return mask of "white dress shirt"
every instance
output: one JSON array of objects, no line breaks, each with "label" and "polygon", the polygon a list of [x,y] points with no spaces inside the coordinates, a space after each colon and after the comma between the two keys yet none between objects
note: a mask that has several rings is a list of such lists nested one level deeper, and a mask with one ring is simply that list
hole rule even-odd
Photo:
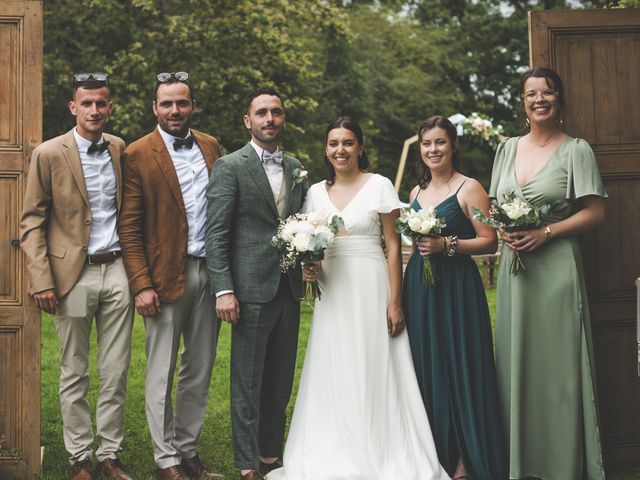
[{"label": "white dress shirt", "polygon": [[[187,254],[198,257],[205,257],[205,229],[207,205],[206,193],[209,177],[207,166],[203,155],[196,141],[191,149],[182,148],[176,151],[172,145],[177,138],[164,131],[158,126],[159,131],[172,160],[179,183],[187,216],[188,228],[188,243]],[[187,137],[192,134],[189,130]]]},{"label": "white dress shirt", "polygon": [[[89,242],[87,251],[90,255],[120,250],[119,238],[117,232],[117,189],[115,173],[108,148],[105,152],[88,154],[87,150],[92,142],[83,138],[74,130],[74,135],[84,175],[92,217],[91,221]],[[98,143],[102,143],[105,138],[101,138]]]},{"label": "white dress shirt", "polygon": [[266,163],[262,161],[263,149],[251,140],[250,142],[257,154],[259,159],[260,159],[270,184],[276,203],[279,196],[283,180],[283,166],[274,162],[270,162]]}]

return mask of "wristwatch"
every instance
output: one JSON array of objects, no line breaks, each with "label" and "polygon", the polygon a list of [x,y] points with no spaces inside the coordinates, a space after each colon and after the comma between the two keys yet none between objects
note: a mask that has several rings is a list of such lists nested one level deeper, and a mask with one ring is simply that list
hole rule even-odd
[{"label": "wristwatch", "polygon": [[546,237],[547,241],[551,239],[552,233],[552,232],[549,225],[547,225],[544,230]]}]

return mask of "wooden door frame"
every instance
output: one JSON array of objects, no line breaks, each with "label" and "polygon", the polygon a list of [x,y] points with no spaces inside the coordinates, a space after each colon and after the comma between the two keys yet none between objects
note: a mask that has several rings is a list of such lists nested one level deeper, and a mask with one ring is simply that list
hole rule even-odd
[{"label": "wooden door frame", "polygon": [[[10,242],[17,261],[16,286],[16,299],[0,301],[0,307],[11,311],[8,317],[0,318],[0,335],[7,335],[16,347],[15,356],[10,362],[15,368],[15,389],[10,394],[15,400],[15,423],[6,426],[11,430],[7,432],[14,441],[13,445],[2,445],[0,452],[0,478],[30,478],[39,472],[41,467],[40,426],[40,312],[35,307],[28,294],[28,284],[24,256],[14,239],[18,238],[18,222],[8,228],[11,238],[1,240]],[[10,0],[0,2],[0,23],[16,25],[17,31],[15,49],[17,95],[16,104],[16,142],[0,146],[0,162],[1,176],[15,180],[18,190],[15,207],[17,219],[21,210],[29,159],[34,149],[42,140],[43,0]],[[20,315],[16,311],[21,311],[21,321],[16,321]],[[3,363],[2,368],[12,368]]]}]

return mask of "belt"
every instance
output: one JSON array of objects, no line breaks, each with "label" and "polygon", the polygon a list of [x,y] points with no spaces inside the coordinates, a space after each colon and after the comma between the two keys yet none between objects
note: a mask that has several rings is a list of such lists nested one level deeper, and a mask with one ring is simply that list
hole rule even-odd
[{"label": "belt", "polygon": [[110,252],[100,254],[87,255],[86,263],[90,265],[111,263],[113,262],[122,255],[121,251],[114,251]]}]

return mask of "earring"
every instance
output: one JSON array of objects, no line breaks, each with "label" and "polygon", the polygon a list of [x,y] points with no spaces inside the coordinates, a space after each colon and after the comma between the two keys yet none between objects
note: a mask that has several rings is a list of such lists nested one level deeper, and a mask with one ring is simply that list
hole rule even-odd
[{"label": "earring", "polygon": [[530,119],[527,117],[525,120],[526,127],[530,128]]}]

